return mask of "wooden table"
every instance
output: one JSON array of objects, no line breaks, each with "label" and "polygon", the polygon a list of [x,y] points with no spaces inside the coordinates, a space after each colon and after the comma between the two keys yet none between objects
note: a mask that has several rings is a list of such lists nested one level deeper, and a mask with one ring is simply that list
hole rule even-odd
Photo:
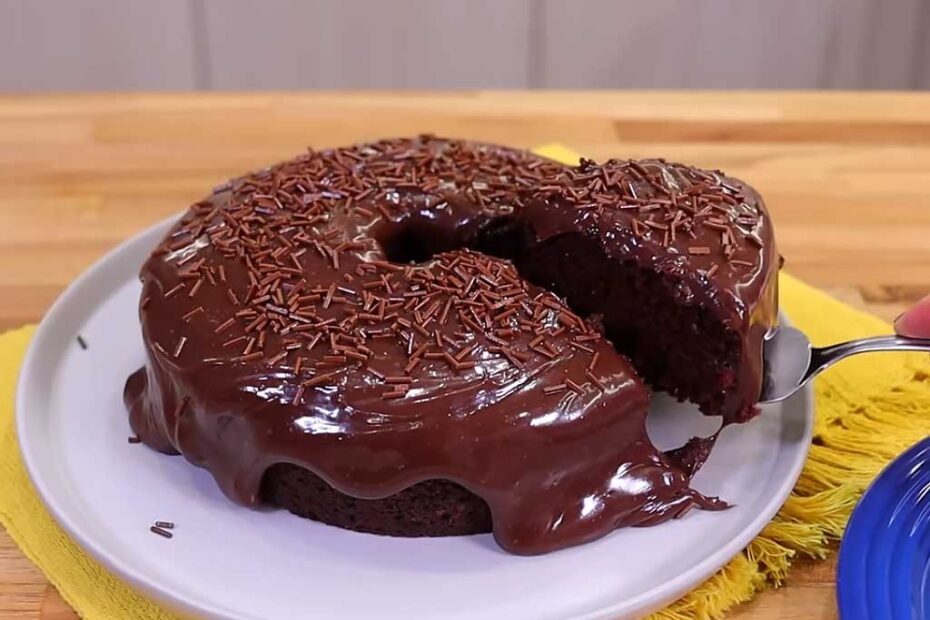
[{"label": "wooden table", "polygon": [[[119,242],[184,207],[230,176],[295,154],[306,146],[323,147],[382,137],[430,132],[527,147],[559,141],[592,158],[661,156],[725,170],[754,184],[765,196],[774,218],[780,247],[791,272],[889,320],[930,289],[930,95],[877,93],[496,93],[474,92],[439,94],[248,94],[48,96],[0,98],[0,330],[38,319],[68,282]],[[832,562],[800,565],[782,590],[765,593],[733,614],[732,618],[835,618]],[[75,617],[40,574],[0,532],[0,617],[53,619]]]}]

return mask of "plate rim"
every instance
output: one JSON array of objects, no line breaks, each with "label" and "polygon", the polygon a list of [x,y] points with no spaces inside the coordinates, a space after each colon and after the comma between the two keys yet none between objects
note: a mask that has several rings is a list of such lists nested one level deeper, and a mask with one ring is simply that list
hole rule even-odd
[{"label": "plate rim", "polygon": [[[17,440],[27,474],[41,501],[60,527],[89,554],[115,575],[156,601],[183,613],[221,618],[240,617],[208,600],[190,597],[186,592],[179,592],[152,582],[128,562],[107,552],[106,547],[72,521],[43,480],[39,458],[32,453],[36,440],[30,442],[26,411],[29,407],[27,385],[35,382],[40,370],[36,362],[42,349],[53,345],[44,343],[51,338],[51,327],[66,313],[73,297],[91,281],[105,278],[104,274],[117,257],[148,236],[159,238],[183,214],[179,213],[163,219],[131,236],[103,255],[69,284],[56,299],[43,316],[37,327],[23,360],[17,382],[14,410]],[[678,598],[710,577],[744,549],[772,519],[790,495],[807,460],[813,429],[815,406],[812,387],[808,383],[794,399],[801,401],[803,425],[799,447],[787,475],[778,489],[740,532],[727,543],[672,579],[632,597],[598,609],[572,616],[572,620],[593,620],[631,613],[649,613]],[[790,324],[786,316],[780,312],[780,321]]]}]

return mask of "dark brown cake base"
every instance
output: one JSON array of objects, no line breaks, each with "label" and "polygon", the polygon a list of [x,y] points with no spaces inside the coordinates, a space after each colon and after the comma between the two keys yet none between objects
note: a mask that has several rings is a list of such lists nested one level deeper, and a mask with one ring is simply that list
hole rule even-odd
[{"label": "dark brown cake base", "polygon": [[338,492],[322,479],[306,469],[292,464],[278,464],[268,470],[263,478],[262,495],[265,502],[284,508],[299,516],[346,529],[377,534],[406,537],[431,537],[465,535],[491,532],[492,526],[491,516],[487,505],[482,499],[455,483],[443,480],[430,480],[419,483],[387,498],[375,500],[360,499]]}]

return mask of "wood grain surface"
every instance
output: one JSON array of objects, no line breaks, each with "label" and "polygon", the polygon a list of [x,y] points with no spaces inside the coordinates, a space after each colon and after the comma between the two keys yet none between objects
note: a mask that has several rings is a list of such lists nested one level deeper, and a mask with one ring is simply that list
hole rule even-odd
[{"label": "wood grain surface", "polygon": [[[787,271],[890,320],[930,289],[930,95],[885,93],[686,93],[470,92],[466,93],[111,95],[0,98],[0,330],[37,320],[69,281],[125,238],[182,209],[230,176],[294,155],[306,146],[325,147],[390,136],[429,132],[527,147],[557,141],[593,158],[660,156],[724,170],[755,185],[768,201]],[[801,562],[783,589],[764,593],[732,614],[732,619],[835,619],[834,562]],[[0,532],[0,618],[73,619],[73,613],[6,535]]]}]

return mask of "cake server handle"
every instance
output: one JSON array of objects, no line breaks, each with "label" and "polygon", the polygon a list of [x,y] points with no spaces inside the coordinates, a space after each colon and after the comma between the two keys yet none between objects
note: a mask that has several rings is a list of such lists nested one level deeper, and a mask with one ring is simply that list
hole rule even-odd
[{"label": "cake server handle", "polygon": [[818,374],[842,359],[861,353],[891,351],[909,351],[930,352],[930,339],[908,337],[893,335],[865,338],[839,343],[824,347],[813,347],[805,334],[794,328],[781,326],[765,342],[763,348],[764,380],[759,403],[777,402],[790,396]]}]

